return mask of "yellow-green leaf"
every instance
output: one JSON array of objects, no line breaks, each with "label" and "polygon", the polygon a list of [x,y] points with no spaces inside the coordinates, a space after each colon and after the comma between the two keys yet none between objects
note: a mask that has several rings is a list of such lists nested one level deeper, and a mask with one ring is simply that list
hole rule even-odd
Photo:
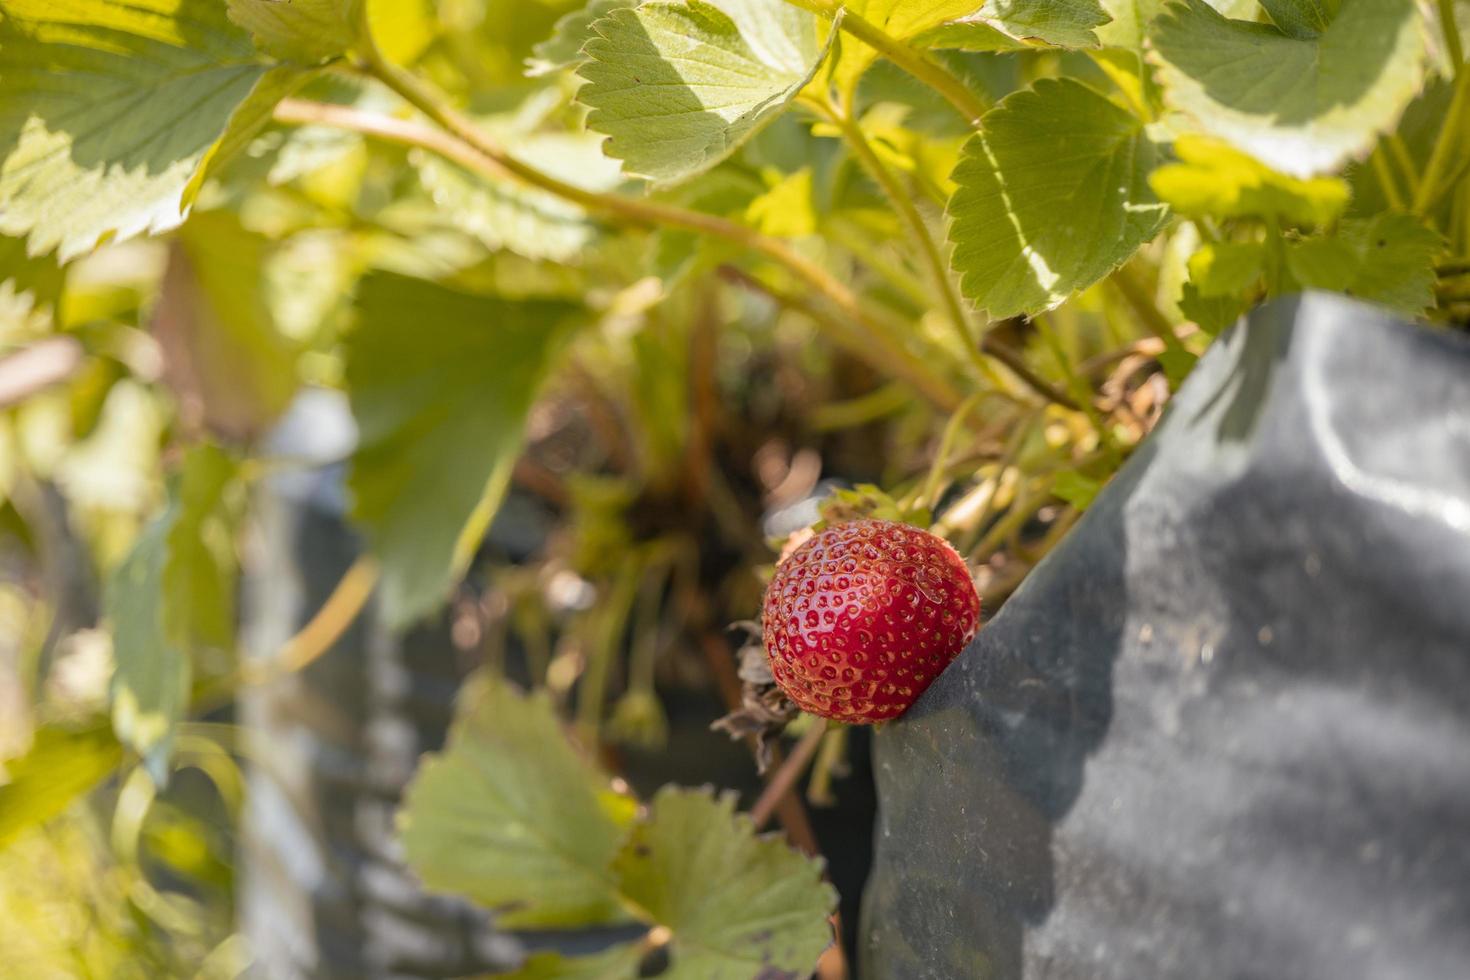
[{"label": "yellow-green leaf", "polygon": [[614,865],[624,894],[671,932],[668,969],[661,975],[671,980],[746,980],[758,976],[808,976],[833,938],[828,916],[836,903],[836,892],[821,879],[821,863],[798,853],[777,835],[757,837],[748,816],[736,814],[734,796],[666,787],[653,798],[647,820],[637,825]]},{"label": "yellow-green leaf", "polygon": [[1072,293],[1102,278],[1160,230],[1168,209],[1156,199],[1146,180],[1157,153],[1140,120],[1088,87],[1068,79],[1042,79],[1034,87],[1009,96],[983,117],[981,131],[969,139],[953,176],[958,186],[949,203],[953,260],[965,295],[995,318],[1042,311],[1058,305]]},{"label": "yellow-green leaf", "polygon": [[1149,183],[1160,199],[1182,214],[1223,219],[1249,217],[1278,220],[1287,224],[1307,226],[1327,225],[1341,215],[1351,197],[1347,182],[1337,177],[1294,178],[1274,170],[1220,140],[1194,135],[1184,135],[1175,140],[1174,151],[1180,162],[1163,165],[1150,175]]},{"label": "yellow-green leaf", "polygon": [[400,819],[401,837],[407,861],[431,889],[460,894],[502,912],[497,921],[509,927],[571,927],[623,919],[611,865],[627,833],[626,824],[614,820],[598,797],[608,789],[609,777],[572,750],[546,692],[523,696],[498,677],[483,673],[470,681],[462,692],[445,752],[427,758],[409,789]]},{"label": "yellow-green leaf", "polygon": [[1378,133],[1390,129],[1421,84],[1425,51],[1424,28],[1413,0],[1343,0],[1340,12],[1317,37],[1293,37],[1270,25],[1228,19],[1202,0],[1182,0],[1171,5],[1153,24],[1150,35],[1168,101],[1191,117],[1202,132],[1221,138],[1283,173],[1302,178],[1333,171],[1370,150]]},{"label": "yellow-green leaf", "polygon": [[42,0],[0,0],[0,233],[28,236],[33,255],[57,249],[62,261],[87,251],[103,241],[170,229],[183,221],[194,179],[239,107],[268,73],[246,33],[228,20],[224,5],[216,0],[94,0],[88,3],[53,3]]},{"label": "yellow-green leaf", "polygon": [[722,0],[717,4],[694,0],[678,4],[658,0],[633,8],[616,9],[594,23],[579,73],[586,80],[577,97],[590,108],[588,128],[608,136],[603,152],[622,160],[626,173],[666,183],[689,178],[717,164],[779,114],[814,75],[833,42],[830,30],[823,40],[814,15],[778,0]]},{"label": "yellow-green leaf", "polygon": [[554,357],[569,334],[577,307],[560,301],[514,301],[459,291],[432,282],[379,272],[362,280],[357,296],[358,325],[346,341],[346,376],[360,438],[348,483],[354,498],[352,516],[365,528],[371,550],[382,564],[381,598],[384,614],[395,624],[405,624],[437,608],[469,561],[503,496],[522,441],[526,413]]}]

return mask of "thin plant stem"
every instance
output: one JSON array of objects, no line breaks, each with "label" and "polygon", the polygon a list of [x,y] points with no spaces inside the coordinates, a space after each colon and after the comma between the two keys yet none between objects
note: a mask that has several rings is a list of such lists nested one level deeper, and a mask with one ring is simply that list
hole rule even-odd
[{"label": "thin plant stem", "polygon": [[1456,0],[1438,0],[1438,10],[1441,27],[1444,35],[1447,53],[1452,63],[1453,69],[1458,79],[1465,71],[1465,58],[1454,9]]},{"label": "thin plant stem", "polygon": [[1081,405],[1071,397],[1057,389],[1033,371],[1025,362],[1021,354],[987,334],[981,344],[982,351],[1002,364],[1025,383],[1030,389],[1039,394],[1046,400],[1074,411],[1084,411]]},{"label": "thin plant stem", "polygon": [[826,719],[813,719],[811,726],[803,735],[790,754],[773,774],[749,814],[756,830],[760,830],[774,813],[777,806],[792,790],[796,782],[814,756],[827,729]]},{"label": "thin plant stem", "polygon": [[[866,357],[881,370],[890,365],[901,347],[867,312],[856,295],[823,268],[794,251],[786,243],[728,219],[659,202],[587,190],[555,178],[509,154],[463,114],[452,108],[443,96],[424,81],[387,60],[369,44],[361,70],[379,80],[472,152],[456,154],[456,163],[483,157],[477,170],[504,173],[595,212],[609,215],[632,223],[656,227],[676,227],[724,239],[777,262],[843,312],[869,335]],[[902,375],[929,399],[949,411],[958,403],[959,395],[946,395],[942,379],[928,370]],[[309,120],[315,122],[344,121],[342,114],[326,114],[329,118]],[[903,370],[912,372],[912,361]]]},{"label": "thin plant stem", "polygon": [[1390,167],[1384,150],[1381,146],[1373,151],[1370,157],[1370,161],[1374,175],[1384,195],[1385,199],[1391,208],[1401,211],[1407,210],[1406,202]]},{"label": "thin plant stem", "polygon": [[1465,116],[1470,115],[1470,72],[1461,71],[1457,76],[1454,92],[1442,127],[1437,138],[1413,203],[1413,212],[1423,217],[1439,197],[1444,188],[1440,186],[1454,165],[1453,158],[1457,151],[1463,151],[1460,135]]},{"label": "thin plant stem", "polygon": [[892,171],[875,152],[858,122],[849,111],[834,106],[818,106],[818,110],[837,126],[860,163],[888,197],[890,203],[908,226],[943,302],[947,316],[958,335],[965,352],[980,372],[994,384],[1000,385],[990,366],[986,363],[972,334],[964,306],[944,258],[926,223],[909,194]]},{"label": "thin plant stem", "polygon": [[1387,136],[1385,143],[1394,161],[1403,173],[1405,184],[1411,197],[1418,192],[1420,177],[1412,157],[1403,138],[1398,133],[1392,133]]},{"label": "thin plant stem", "polygon": [[241,680],[249,684],[259,683],[304,669],[323,655],[340,639],[355,620],[371,595],[379,576],[379,566],[371,557],[361,557],[351,565],[317,613],[294,635],[284,643],[275,656],[268,660],[248,662],[240,671]]},{"label": "thin plant stem", "polygon": [[[804,314],[839,344],[860,357],[864,354],[862,337],[853,336],[825,310],[805,296],[780,290],[736,267],[727,265],[721,267],[719,275],[727,281],[766,296],[782,306]],[[911,373],[919,370],[918,358],[905,348],[896,344],[892,354],[897,360],[885,364],[885,372],[902,375],[905,365]],[[942,384],[934,403],[948,412],[957,408],[963,398],[948,382],[941,379],[935,384]]]},{"label": "thin plant stem", "polygon": [[989,107],[988,102],[947,69],[923,52],[892,36],[835,0],[786,0],[793,5],[836,20],[841,30],[868,45],[884,57],[943,96],[972,125],[976,125]]},{"label": "thin plant stem", "polygon": [[921,506],[932,508],[937,505],[949,459],[960,431],[968,417],[980,403],[987,392],[976,392],[967,398],[965,402],[952,414],[943,431],[940,442],[926,479],[916,502]]}]

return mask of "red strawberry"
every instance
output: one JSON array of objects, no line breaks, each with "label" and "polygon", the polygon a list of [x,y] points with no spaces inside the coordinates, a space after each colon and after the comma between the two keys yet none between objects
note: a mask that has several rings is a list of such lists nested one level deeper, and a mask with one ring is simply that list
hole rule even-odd
[{"label": "red strawberry", "polygon": [[964,561],[943,539],[905,524],[867,519],[832,526],[814,535],[780,563],[764,597],[763,636],[771,671],[778,685],[802,710],[843,723],[875,723],[900,716],[973,638],[979,623],[980,600]]}]

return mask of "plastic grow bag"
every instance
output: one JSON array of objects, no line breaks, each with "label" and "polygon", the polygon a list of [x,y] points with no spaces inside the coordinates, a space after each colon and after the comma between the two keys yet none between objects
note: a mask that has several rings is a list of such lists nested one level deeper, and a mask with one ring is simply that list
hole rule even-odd
[{"label": "plastic grow bag", "polygon": [[1470,344],[1465,337],[1402,324],[1346,298],[1310,294],[1262,309],[1217,341],[1178,394],[1165,420],[1069,535],[906,717],[877,734],[874,753],[880,803],[875,869],[865,899],[863,937],[865,980],[988,978],[1271,978],[1462,980],[1470,975]]}]

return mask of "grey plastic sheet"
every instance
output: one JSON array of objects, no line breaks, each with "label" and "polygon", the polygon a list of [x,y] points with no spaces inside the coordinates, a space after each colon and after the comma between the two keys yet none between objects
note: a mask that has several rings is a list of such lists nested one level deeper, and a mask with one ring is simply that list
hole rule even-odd
[{"label": "grey plastic sheet", "polygon": [[1178,394],[1164,421],[1069,535],[905,717],[878,733],[873,750],[881,813],[861,935],[865,980],[1239,978],[1465,980],[1470,968],[1470,338],[1404,324],[1345,298],[1312,294],[1262,308],[1215,343]]}]

